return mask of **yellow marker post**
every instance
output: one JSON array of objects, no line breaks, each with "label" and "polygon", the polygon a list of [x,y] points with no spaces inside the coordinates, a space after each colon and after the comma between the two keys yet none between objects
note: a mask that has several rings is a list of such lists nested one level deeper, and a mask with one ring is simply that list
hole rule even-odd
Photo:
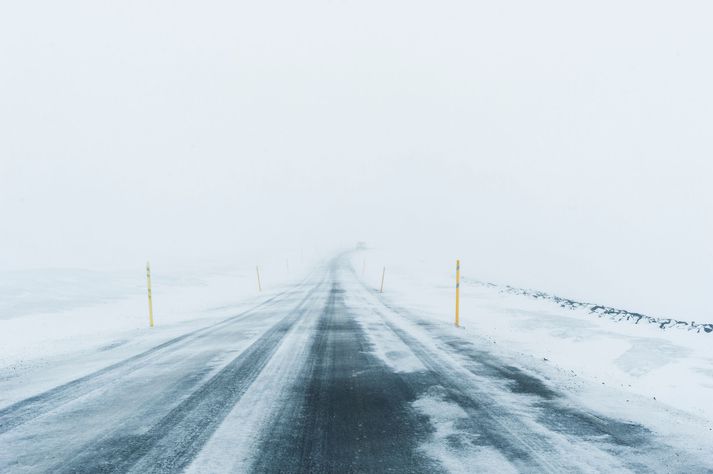
[{"label": "yellow marker post", "polygon": [[380,293],[383,293],[384,281],[385,272],[385,268],[384,266],[382,273],[381,285],[380,289]]},{"label": "yellow marker post", "polygon": [[146,267],[147,274],[147,278],[148,300],[149,318],[150,326],[152,328],[154,327],[154,323],[152,305],[152,293],[151,286],[150,265],[148,261]]},{"label": "yellow marker post", "polygon": [[455,326],[459,328],[459,297],[460,275],[460,260],[456,260],[456,293],[455,316]]},{"label": "yellow marker post", "polygon": [[258,289],[261,293],[261,283],[260,279],[259,266],[256,266],[257,280],[258,285]]}]

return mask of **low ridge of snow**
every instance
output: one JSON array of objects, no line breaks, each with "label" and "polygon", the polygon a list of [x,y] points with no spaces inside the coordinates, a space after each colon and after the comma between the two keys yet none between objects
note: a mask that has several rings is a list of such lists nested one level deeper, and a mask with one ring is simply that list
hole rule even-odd
[{"label": "low ridge of snow", "polygon": [[463,278],[464,283],[467,283],[494,288],[503,293],[526,296],[536,299],[552,301],[562,308],[587,310],[592,314],[618,321],[630,321],[637,325],[641,322],[653,324],[662,329],[676,328],[701,333],[713,333],[713,323],[698,323],[694,321],[685,321],[676,319],[655,317],[602,305],[577,301],[540,291],[515,287],[508,285],[501,285],[470,278]]}]

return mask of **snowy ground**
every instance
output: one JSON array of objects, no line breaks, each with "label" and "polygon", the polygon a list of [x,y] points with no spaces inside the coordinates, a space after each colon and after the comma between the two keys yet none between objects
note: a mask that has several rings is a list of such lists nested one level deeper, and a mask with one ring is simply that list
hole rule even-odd
[{"label": "snowy ground", "polygon": [[[348,254],[325,264],[283,271],[263,293],[255,294],[253,268],[220,270],[187,279],[155,274],[157,328],[147,330],[143,287],[112,276],[105,285],[97,275],[75,275],[63,288],[51,276],[35,294],[44,294],[46,307],[58,311],[23,312],[16,300],[5,303],[6,317],[0,317],[0,444],[0,472],[172,472],[319,471],[360,472],[398,471],[407,472],[572,472],[589,471],[710,472],[713,468],[708,453],[713,445],[713,415],[706,403],[713,394],[711,334],[672,330],[597,317],[582,309],[566,309],[554,303],[467,282],[462,286],[462,329],[454,328],[452,265],[417,263],[372,250]],[[84,306],[81,291],[68,291],[93,282],[94,302]],[[387,266],[384,295],[377,292],[383,265]],[[476,280],[463,261],[464,282]],[[121,298],[111,291],[124,287]]]},{"label": "snowy ground", "polygon": [[[713,334],[681,327],[660,328],[654,324],[611,318],[607,315],[592,314],[587,307],[573,308],[551,300],[533,298],[502,286],[483,285],[470,270],[478,262],[461,262],[461,338],[492,346],[489,350],[516,360],[518,364],[545,376],[552,382],[560,385],[581,403],[617,416],[625,416],[669,434],[691,438],[687,441],[703,450],[713,447],[713,347]],[[390,253],[373,250],[353,258],[353,265],[361,271],[372,288],[379,288],[382,268],[387,267],[384,299],[426,319],[452,324],[454,319],[455,262],[436,262],[395,257]]]},{"label": "snowy ground", "polygon": [[76,269],[43,269],[0,273],[0,384],[0,407],[57,385],[185,333],[243,311],[280,291],[285,283],[301,278],[314,263],[296,253],[290,261],[287,257],[259,259],[263,292],[258,291],[255,263],[247,262],[219,267],[173,266],[166,270],[154,263],[152,271],[153,303],[155,327],[149,330],[145,269],[139,264],[134,271],[95,271]]}]

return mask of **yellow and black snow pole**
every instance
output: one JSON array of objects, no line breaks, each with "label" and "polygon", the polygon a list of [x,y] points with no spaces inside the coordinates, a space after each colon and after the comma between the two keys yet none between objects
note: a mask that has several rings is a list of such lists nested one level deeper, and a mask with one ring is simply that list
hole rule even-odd
[{"label": "yellow and black snow pole", "polygon": [[456,260],[456,292],[455,315],[455,326],[459,328],[459,297],[460,275],[460,260]]},{"label": "yellow and black snow pole", "polygon": [[148,299],[149,319],[150,327],[152,328],[154,327],[154,323],[152,305],[152,293],[151,286],[150,265],[148,261],[146,267],[147,275],[147,279]]}]

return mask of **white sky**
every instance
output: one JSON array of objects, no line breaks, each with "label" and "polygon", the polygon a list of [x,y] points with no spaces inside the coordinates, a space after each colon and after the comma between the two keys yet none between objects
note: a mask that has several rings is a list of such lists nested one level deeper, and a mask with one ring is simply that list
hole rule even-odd
[{"label": "white sky", "polygon": [[543,1],[179,1],[44,1],[1,2],[0,20],[0,265],[7,268],[74,266],[97,268],[141,262],[148,256],[165,259],[230,257],[289,246],[325,249],[359,240],[446,258],[462,257],[475,276],[638,310],[713,321],[709,298],[713,291],[713,27],[713,4],[707,1]]}]

